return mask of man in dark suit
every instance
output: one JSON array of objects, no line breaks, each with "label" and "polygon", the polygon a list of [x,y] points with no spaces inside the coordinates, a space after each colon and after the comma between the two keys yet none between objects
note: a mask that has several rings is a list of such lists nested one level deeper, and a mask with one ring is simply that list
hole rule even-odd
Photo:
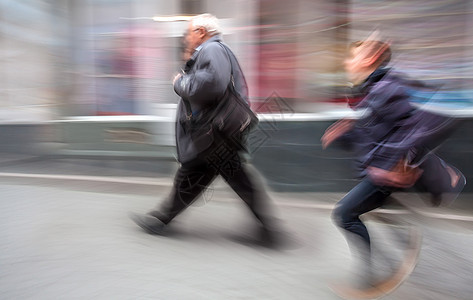
[{"label": "man in dark suit", "polygon": [[203,14],[195,17],[190,20],[185,38],[187,49],[192,54],[186,65],[184,72],[176,76],[173,81],[174,90],[181,98],[177,107],[176,130],[176,142],[178,158],[181,165],[175,176],[174,183],[170,196],[161,208],[145,214],[130,214],[132,220],[148,232],[154,234],[161,234],[167,225],[193,202],[209,185],[218,175],[222,176],[229,185],[248,206],[261,225],[261,239],[265,242],[273,243],[278,226],[273,214],[269,199],[261,183],[245,162],[240,152],[244,147],[245,134],[235,134],[230,137],[220,134],[216,129],[209,139],[197,143],[195,137],[190,133],[197,128],[189,126],[189,120],[198,123],[212,115],[217,105],[225,96],[232,79],[236,91],[248,104],[248,90],[243,73],[235,57],[229,48],[221,42],[220,29],[217,18],[209,14]]}]

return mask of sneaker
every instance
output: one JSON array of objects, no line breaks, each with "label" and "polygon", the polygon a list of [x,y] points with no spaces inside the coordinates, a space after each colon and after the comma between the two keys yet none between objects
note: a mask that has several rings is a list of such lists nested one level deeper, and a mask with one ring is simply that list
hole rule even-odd
[{"label": "sneaker", "polygon": [[466,184],[466,178],[461,171],[454,167],[450,165],[447,165],[447,171],[448,171],[451,178],[451,190],[449,190],[444,196],[443,194],[442,200],[443,200],[441,204],[443,206],[449,206],[453,203],[464,188]]},{"label": "sneaker", "polygon": [[351,286],[350,284],[329,284],[329,288],[337,295],[341,298],[354,300],[355,299],[359,300],[366,299],[378,299],[387,295],[384,291],[372,286],[367,287],[363,288]]},{"label": "sneaker", "polygon": [[130,219],[147,232],[151,234],[155,234],[162,235],[166,226],[163,222],[156,217],[152,216],[153,215],[147,214],[129,213],[129,215]]},{"label": "sneaker", "polygon": [[260,229],[259,237],[259,241],[262,247],[273,248],[275,249],[281,246],[281,237],[279,232],[265,228],[264,227]]},{"label": "sneaker", "polygon": [[344,299],[378,299],[390,294],[404,282],[413,271],[417,263],[422,243],[422,234],[418,228],[414,227],[410,229],[409,236],[409,241],[401,265],[386,278],[384,280],[378,281],[373,280],[374,276],[369,273],[363,274],[369,276],[361,276],[358,281],[353,284],[347,283],[343,283],[329,284],[329,288],[340,297]]},{"label": "sneaker", "polygon": [[389,277],[382,281],[377,283],[375,286],[377,289],[383,291],[386,295],[392,292],[406,280],[413,271],[417,263],[419,255],[421,250],[422,244],[422,233],[418,228],[412,227],[409,233],[409,240],[407,248],[405,252],[403,260],[399,268],[394,272]]}]

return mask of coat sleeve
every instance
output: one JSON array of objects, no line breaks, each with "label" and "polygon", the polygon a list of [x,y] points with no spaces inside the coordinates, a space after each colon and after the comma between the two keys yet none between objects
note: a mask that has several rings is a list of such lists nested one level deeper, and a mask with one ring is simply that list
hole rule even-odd
[{"label": "coat sleeve", "polygon": [[231,67],[229,59],[224,49],[217,43],[211,43],[200,50],[192,71],[180,77],[174,84],[174,89],[177,94],[190,102],[193,108],[196,107],[201,108],[213,104],[223,96],[230,81]]}]

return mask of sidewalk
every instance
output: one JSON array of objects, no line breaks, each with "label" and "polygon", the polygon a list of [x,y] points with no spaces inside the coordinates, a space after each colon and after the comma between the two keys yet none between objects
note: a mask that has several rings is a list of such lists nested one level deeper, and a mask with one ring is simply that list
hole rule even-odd
[{"label": "sidewalk", "polygon": [[[232,197],[226,198],[218,191],[208,204],[200,201],[178,218],[168,237],[151,236],[140,230],[126,217],[129,211],[145,212],[163,198],[156,195],[130,195],[127,186],[77,182],[75,186],[35,184],[20,180],[1,184],[0,229],[0,293],[3,299],[269,299],[336,299],[325,283],[346,278],[351,269],[351,257],[343,236],[332,224],[329,211],[310,207],[278,206],[278,212],[291,235],[288,247],[278,251],[257,246],[254,229],[256,224],[243,204]],[[466,228],[453,225],[432,227],[430,223],[424,230],[424,247],[418,266],[408,281],[386,299],[467,299],[473,292],[471,277],[473,273],[473,259],[470,254],[473,246],[473,234]],[[373,225],[378,235],[384,231],[377,224]],[[163,189],[152,187],[158,195]]]},{"label": "sidewalk", "polygon": [[[327,282],[351,277],[352,262],[349,250],[343,237],[330,219],[331,206],[342,196],[334,193],[313,193],[299,194],[271,193],[277,205],[278,213],[291,235],[289,244],[284,249],[275,250],[259,247],[256,242],[254,229],[256,224],[246,208],[223,183],[218,182],[196,203],[177,219],[167,237],[151,236],[138,229],[126,216],[129,211],[144,212],[153,207],[167,195],[171,179],[163,177],[159,180],[150,176],[127,176],[107,175],[104,170],[79,174],[53,174],[51,169],[31,168],[32,164],[26,163],[21,167],[2,167],[0,172],[0,294],[2,299],[266,299],[338,299],[327,286]],[[470,222],[459,222],[443,218],[427,218],[427,222],[413,217],[424,232],[423,248],[419,262],[413,273],[403,285],[384,299],[471,299],[472,293],[473,258],[470,254],[473,247],[473,230]],[[385,228],[376,223],[370,223],[374,238],[383,249],[390,249],[390,240],[383,239]]]}]

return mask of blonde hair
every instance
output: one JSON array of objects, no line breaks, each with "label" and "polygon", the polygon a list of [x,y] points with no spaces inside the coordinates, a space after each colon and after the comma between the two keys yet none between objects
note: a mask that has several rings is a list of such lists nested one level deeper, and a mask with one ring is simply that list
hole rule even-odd
[{"label": "blonde hair", "polygon": [[384,42],[376,40],[366,40],[364,41],[357,41],[350,44],[349,49],[350,50],[361,47],[363,47],[363,52],[366,57],[372,57],[376,59],[373,64],[381,67],[385,66],[390,62],[392,54],[389,43]]},{"label": "blonde hair", "polygon": [[211,35],[219,34],[221,33],[221,29],[219,24],[219,20],[213,15],[208,13],[204,13],[193,17],[191,20],[193,26],[197,28],[201,27],[206,29],[205,30]]}]

